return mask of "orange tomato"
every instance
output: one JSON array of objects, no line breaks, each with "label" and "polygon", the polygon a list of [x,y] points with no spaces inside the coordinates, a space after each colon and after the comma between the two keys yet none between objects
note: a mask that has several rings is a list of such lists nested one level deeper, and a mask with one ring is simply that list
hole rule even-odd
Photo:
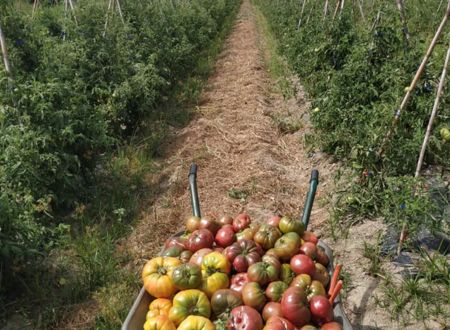
[{"label": "orange tomato", "polygon": [[143,269],[142,273],[142,277],[144,284],[145,288],[149,294],[157,298],[169,298],[175,294],[177,290],[171,279],[174,268],[181,264],[181,261],[179,259],[172,257],[156,257],[147,262]]},{"label": "orange tomato", "polygon": [[149,306],[149,310],[147,314],[146,319],[160,315],[164,315],[168,316],[169,315],[169,311],[172,306],[172,304],[171,300],[163,298],[159,298],[154,300],[153,300]]},{"label": "orange tomato", "polygon": [[160,315],[155,317],[150,318],[145,322],[144,326],[144,330],[176,330],[176,328],[172,321],[168,318],[169,317],[164,315]]}]

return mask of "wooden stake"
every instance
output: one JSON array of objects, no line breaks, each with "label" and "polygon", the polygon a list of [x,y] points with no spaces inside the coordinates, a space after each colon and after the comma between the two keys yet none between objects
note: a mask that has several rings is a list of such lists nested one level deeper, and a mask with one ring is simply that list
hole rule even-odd
[{"label": "wooden stake", "polygon": [[0,43],[5,70],[8,76],[11,76],[11,69],[7,50],[6,43],[2,28],[1,27],[1,21],[0,24]]},{"label": "wooden stake", "polygon": [[72,13],[74,20],[76,25],[78,25],[78,21],[76,15],[75,16],[75,11],[74,6],[72,0],[68,0]]},{"label": "wooden stake", "polygon": [[334,13],[332,19],[332,21],[334,21],[338,11],[341,5],[342,0],[338,0],[337,4],[336,5]]},{"label": "wooden stake", "polygon": [[[423,159],[425,154],[426,148],[428,144],[432,129],[435,118],[437,114],[440,103],[440,99],[443,91],[447,74],[447,70],[450,59],[450,44],[449,44],[446,56],[437,91],[431,115],[428,124],[426,132],[421,149],[415,173],[415,178],[419,178],[421,169],[423,163]],[[402,224],[402,229],[400,234],[399,243],[397,247],[397,255],[400,255],[403,244],[406,238],[406,221]]]},{"label": "wooden stake", "polygon": [[300,16],[297,27],[297,29],[299,29],[301,25],[303,15],[307,1],[308,0],[303,0]]},{"label": "wooden stake", "polygon": [[366,19],[364,13],[362,4],[362,0],[356,0],[358,4],[359,9],[361,17],[364,23],[365,21],[366,23]]},{"label": "wooden stake", "polygon": [[378,157],[382,157],[384,153],[387,144],[394,134],[395,130],[397,126],[402,112],[405,108],[411,98],[412,92],[415,88],[433,51],[442,32],[447,23],[450,16],[450,2],[445,14],[433,38],[421,63],[410,85],[407,89],[407,91],[398,110],[395,113],[392,123],[391,127],[385,136],[383,140],[380,148],[378,152]]},{"label": "wooden stake", "polygon": [[419,177],[421,168],[423,163],[424,154],[428,143],[432,128],[440,104],[440,100],[444,88],[448,65],[450,58],[450,43],[445,60],[444,65],[440,79],[436,96],[431,115],[429,121],[424,139],[420,153],[417,165],[415,175],[416,178]]},{"label": "wooden stake", "polygon": [[407,23],[404,8],[404,4],[403,0],[396,0],[396,4],[399,11],[402,24],[403,28],[403,33],[405,40],[406,44],[409,44],[409,41],[410,37],[407,25]]},{"label": "wooden stake", "polygon": [[341,0],[341,5],[339,13],[339,17],[341,17],[342,13],[344,8],[345,0]]},{"label": "wooden stake", "polygon": [[328,10],[329,0],[325,0],[324,8],[323,13],[323,20],[325,20],[325,19],[328,14]]}]

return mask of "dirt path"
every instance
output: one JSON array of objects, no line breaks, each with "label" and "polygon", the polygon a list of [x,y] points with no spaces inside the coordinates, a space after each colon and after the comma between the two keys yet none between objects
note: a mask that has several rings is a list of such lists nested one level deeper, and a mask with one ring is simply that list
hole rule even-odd
[{"label": "dirt path", "polygon": [[[330,180],[330,169],[337,165],[330,164],[321,156],[308,156],[301,142],[305,129],[292,134],[281,134],[270,115],[279,112],[304,114],[308,105],[299,92],[297,98],[284,101],[281,95],[273,93],[272,83],[264,67],[264,45],[256,24],[254,11],[248,0],[241,7],[235,26],[225,44],[214,71],[202,96],[196,118],[184,129],[179,132],[166,148],[163,174],[169,178],[164,183],[168,188],[148,211],[128,241],[135,256],[136,266],[144,264],[144,260],[158,253],[165,238],[182,228],[184,219],[191,214],[189,194],[187,187],[187,176],[190,164],[195,161],[199,166],[198,183],[202,214],[225,214],[233,216],[244,210],[254,219],[264,219],[277,212],[299,216],[308,187],[311,169],[318,168],[321,174],[321,183],[311,221],[313,227],[323,222],[327,215],[325,208],[318,207]],[[228,193],[231,189],[242,191],[246,198],[240,199],[231,198]],[[151,180],[160,180],[154,176]]]}]

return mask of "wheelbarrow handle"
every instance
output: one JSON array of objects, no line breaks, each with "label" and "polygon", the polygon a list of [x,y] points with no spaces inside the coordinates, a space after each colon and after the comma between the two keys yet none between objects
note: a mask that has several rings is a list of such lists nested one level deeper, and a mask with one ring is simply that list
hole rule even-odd
[{"label": "wheelbarrow handle", "polygon": [[188,175],[191,198],[192,209],[194,216],[201,217],[199,200],[197,186],[197,164],[193,163],[190,168],[189,175]]},{"label": "wheelbarrow handle", "polygon": [[319,174],[318,170],[315,169],[311,171],[310,185],[309,189],[305,203],[304,210],[303,208],[302,223],[304,224],[305,230],[307,229],[309,222],[312,208],[314,201],[317,188],[319,181]]}]

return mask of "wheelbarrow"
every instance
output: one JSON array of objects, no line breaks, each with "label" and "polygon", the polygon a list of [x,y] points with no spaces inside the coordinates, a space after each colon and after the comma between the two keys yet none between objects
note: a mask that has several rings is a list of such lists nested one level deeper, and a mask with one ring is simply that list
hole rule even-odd
[{"label": "wheelbarrow", "polygon": [[[146,315],[148,311],[149,305],[154,298],[142,287],[129,312],[122,326],[121,330],[142,330],[146,319]],[[306,229],[308,225],[313,204],[318,183],[319,173],[316,169],[311,172],[310,187],[306,198],[305,205],[303,210],[302,219]],[[197,187],[197,164],[192,164],[188,175],[193,215],[201,217],[200,205]],[[344,313],[339,295],[334,302],[334,316],[336,321],[343,325],[344,330],[353,330],[352,326]],[[317,244],[322,247],[323,247],[330,261],[327,268],[330,278],[334,268],[333,265],[333,254],[331,249],[328,245],[321,241]],[[179,236],[183,235],[183,232],[179,232],[173,236]]]}]

